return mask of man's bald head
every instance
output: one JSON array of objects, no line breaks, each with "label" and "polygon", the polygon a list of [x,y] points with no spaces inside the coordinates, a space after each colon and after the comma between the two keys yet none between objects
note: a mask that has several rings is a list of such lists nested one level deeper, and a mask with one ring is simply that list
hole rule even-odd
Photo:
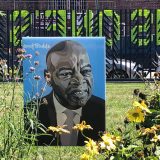
[{"label": "man's bald head", "polygon": [[[53,70],[55,69],[54,66],[55,65],[58,63],[60,58],[64,58],[67,59],[70,55],[74,55],[72,54],[79,56],[77,55],[81,55],[81,56],[85,54],[88,60],[89,60],[88,56],[86,52],[86,49],[80,44],[74,41],[68,40],[64,41],[63,41],[57,44],[49,50],[46,57],[47,69],[49,70]],[[59,56],[56,56],[57,54]],[[54,54],[55,56],[53,56]]]}]

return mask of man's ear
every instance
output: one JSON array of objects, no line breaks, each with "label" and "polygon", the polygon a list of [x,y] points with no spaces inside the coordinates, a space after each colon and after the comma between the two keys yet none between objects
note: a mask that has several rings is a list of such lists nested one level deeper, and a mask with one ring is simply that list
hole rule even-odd
[{"label": "man's ear", "polygon": [[49,86],[52,86],[51,76],[50,72],[46,69],[44,71],[44,77],[46,81]]}]

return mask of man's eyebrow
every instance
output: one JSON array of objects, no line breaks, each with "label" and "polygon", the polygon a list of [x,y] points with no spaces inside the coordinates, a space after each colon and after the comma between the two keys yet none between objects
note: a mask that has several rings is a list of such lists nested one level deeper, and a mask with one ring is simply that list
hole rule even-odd
[{"label": "man's eyebrow", "polygon": [[84,66],[80,69],[83,69],[87,67],[92,68],[90,64],[88,64]]},{"label": "man's eyebrow", "polygon": [[71,68],[65,67],[61,67],[60,69],[59,67],[59,71],[68,70],[73,70]]}]

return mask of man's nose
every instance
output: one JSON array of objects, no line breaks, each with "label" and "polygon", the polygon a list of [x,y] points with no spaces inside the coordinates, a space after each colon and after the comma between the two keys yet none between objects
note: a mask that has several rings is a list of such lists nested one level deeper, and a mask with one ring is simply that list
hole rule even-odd
[{"label": "man's nose", "polygon": [[78,85],[83,83],[83,79],[84,79],[83,75],[79,72],[76,72],[73,77],[72,80],[73,85],[74,84],[78,84]]}]

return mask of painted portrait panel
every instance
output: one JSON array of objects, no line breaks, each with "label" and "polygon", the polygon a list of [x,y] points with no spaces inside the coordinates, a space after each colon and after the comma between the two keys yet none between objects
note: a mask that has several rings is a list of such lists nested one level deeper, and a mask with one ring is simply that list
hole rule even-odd
[{"label": "painted portrait panel", "polygon": [[[93,129],[90,129],[83,131],[86,136],[95,140],[99,140],[99,132],[103,132],[105,129],[105,39],[100,37],[88,38],[90,37],[44,37],[25,37],[23,40],[23,47],[26,51],[26,57],[23,63],[24,89],[25,119],[25,125],[30,131],[32,133],[40,134],[45,131],[45,135],[37,135],[37,139],[36,143],[39,145],[57,145],[57,138],[50,126],[62,126],[66,130],[70,132],[61,134],[60,137],[59,145],[66,146],[84,145],[85,137],[78,131],[72,128],[77,124],[81,123],[90,125]],[[36,114],[37,121],[43,129],[39,128],[34,125],[30,126],[28,115],[31,108]]]}]

